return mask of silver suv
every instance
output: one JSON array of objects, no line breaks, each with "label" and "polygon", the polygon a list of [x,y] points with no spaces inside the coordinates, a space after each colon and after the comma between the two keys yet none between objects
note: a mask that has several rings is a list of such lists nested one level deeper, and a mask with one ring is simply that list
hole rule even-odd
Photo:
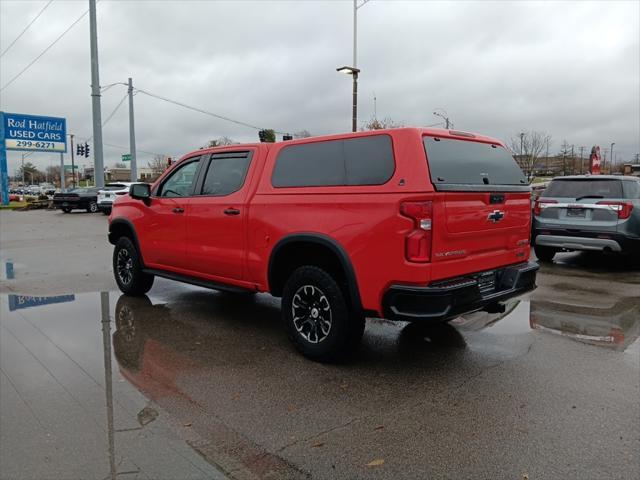
[{"label": "silver suv", "polygon": [[594,175],[561,177],[554,179],[536,202],[534,208],[532,242],[537,258],[542,261],[551,261],[556,253],[560,251],[589,250],[624,253],[640,253],[640,178],[630,176]]}]

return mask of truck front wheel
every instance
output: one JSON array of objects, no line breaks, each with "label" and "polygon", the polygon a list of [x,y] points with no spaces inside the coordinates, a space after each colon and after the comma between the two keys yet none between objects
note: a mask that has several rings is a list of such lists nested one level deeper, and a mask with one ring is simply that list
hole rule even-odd
[{"label": "truck front wheel", "polygon": [[133,242],[127,237],[120,237],[116,243],[113,254],[113,270],[116,282],[119,288],[123,293],[135,296],[145,295],[151,288],[154,281],[154,276],[144,272],[140,256]]},{"label": "truck front wheel", "polygon": [[315,266],[301,266],[292,273],[284,287],[282,299],[282,313],[288,335],[293,344],[304,356],[316,361],[333,361],[340,360],[353,350],[361,338],[364,328],[365,317],[351,312],[344,295],[338,284],[330,274]]}]

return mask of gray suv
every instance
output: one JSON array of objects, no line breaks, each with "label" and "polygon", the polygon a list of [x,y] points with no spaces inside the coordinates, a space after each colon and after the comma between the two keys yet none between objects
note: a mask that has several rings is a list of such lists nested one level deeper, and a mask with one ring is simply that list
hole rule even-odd
[{"label": "gray suv", "polygon": [[596,251],[625,253],[640,253],[640,178],[631,176],[592,175],[560,177],[552,180],[547,188],[535,203],[532,230],[532,244],[539,261],[551,261],[556,253],[560,251],[591,250]]}]

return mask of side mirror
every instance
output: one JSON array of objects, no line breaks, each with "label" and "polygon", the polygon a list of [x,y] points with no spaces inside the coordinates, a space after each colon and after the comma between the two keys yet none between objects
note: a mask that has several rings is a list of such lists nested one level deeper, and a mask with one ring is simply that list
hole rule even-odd
[{"label": "side mirror", "polygon": [[150,199],[151,193],[151,189],[150,185],[145,183],[135,184],[131,186],[129,194],[133,199],[137,199],[142,200],[146,203]]}]

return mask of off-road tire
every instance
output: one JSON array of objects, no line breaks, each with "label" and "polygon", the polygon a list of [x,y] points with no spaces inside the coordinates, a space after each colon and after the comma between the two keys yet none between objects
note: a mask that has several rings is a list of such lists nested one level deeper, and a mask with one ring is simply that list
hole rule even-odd
[{"label": "off-road tire", "polygon": [[537,258],[542,262],[552,262],[555,255],[558,251],[557,248],[537,245],[534,247],[534,251]]},{"label": "off-road tire", "polygon": [[152,287],[154,280],[154,276],[143,272],[143,265],[139,254],[130,238],[126,237],[120,237],[116,243],[113,254],[113,271],[116,282],[120,290],[124,293],[129,295],[138,296],[146,294]]},{"label": "off-road tire", "polygon": [[[308,358],[316,361],[331,362],[342,360],[354,351],[361,339],[366,321],[363,316],[353,313],[346,295],[332,276],[317,266],[301,266],[290,275],[284,287],[282,299],[282,316],[289,338],[298,351]],[[314,335],[313,321],[318,325],[318,315],[321,322],[330,317],[330,327],[326,333],[316,326]],[[302,305],[309,306],[309,315],[294,316],[294,309],[299,313]],[[303,297],[309,299],[314,298],[318,300],[301,301]],[[324,309],[328,303],[328,310]],[[294,306],[295,299],[297,307]]]}]

